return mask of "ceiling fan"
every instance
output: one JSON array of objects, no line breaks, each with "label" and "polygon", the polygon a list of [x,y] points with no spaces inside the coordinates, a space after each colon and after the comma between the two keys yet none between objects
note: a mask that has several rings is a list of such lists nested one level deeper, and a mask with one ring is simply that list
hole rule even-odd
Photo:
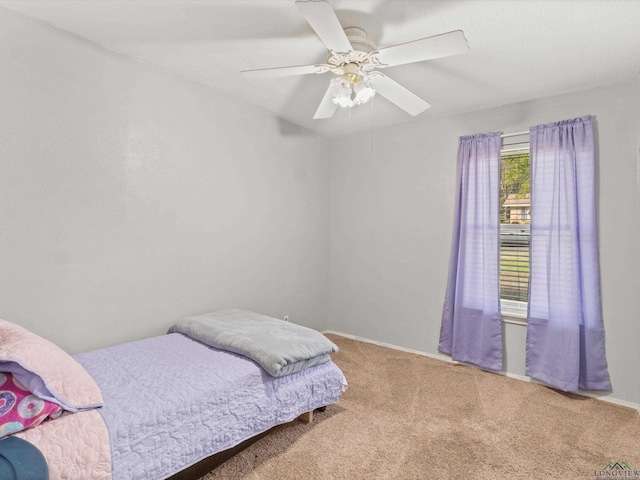
[{"label": "ceiling fan", "polygon": [[411,115],[415,116],[430,108],[430,104],[387,76],[376,70],[384,68],[460,54],[467,53],[469,48],[463,32],[458,30],[380,49],[367,37],[365,31],[357,27],[343,28],[330,4],[324,0],[296,0],[296,6],[331,53],[326,64],[307,65],[248,70],[241,72],[252,77],[277,77],[331,72],[339,76],[332,79],[326,92],[313,118],[320,119],[332,117],[339,106],[347,108],[365,103],[378,93]]}]

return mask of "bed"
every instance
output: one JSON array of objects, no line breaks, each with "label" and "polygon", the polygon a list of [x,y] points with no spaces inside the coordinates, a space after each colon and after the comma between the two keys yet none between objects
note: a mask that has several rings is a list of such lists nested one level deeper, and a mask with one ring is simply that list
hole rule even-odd
[{"label": "bed", "polygon": [[[34,444],[45,457],[51,479],[122,480],[197,478],[277,425],[289,422],[339,400],[347,383],[338,367],[325,356],[338,349],[324,337],[326,349],[321,360],[312,359],[292,372],[286,370],[300,359],[288,357],[279,367],[283,373],[274,377],[271,365],[262,365],[260,355],[254,358],[243,355],[240,345],[253,335],[245,333],[222,347],[215,342],[219,339],[205,339],[209,344],[190,336],[188,323],[165,335],[80,354],[71,358],[51,344],[29,332],[25,333],[33,343],[21,347],[20,353],[3,351],[6,341],[0,349],[0,359],[4,359],[6,375],[16,373],[16,362],[46,378],[47,392],[32,386],[45,400],[53,390],[62,400],[55,398],[64,413],[58,417],[12,435]],[[261,324],[268,319],[251,312],[235,310],[204,315],[206,321],[213,315],[217,320],[235,317],[250,317]],[[4,330],[21,328],[3,321],[0,325],[0,336],[5,340]],[[46,353],[44,359],[28,358],[35,350]],[[6,368],[7,358],[13,359],[14,365]],[[61,381],[54,377],[62,371],[65,378]],[[321,335],[306,328],[304,334]],[[255,338],[263,337],[265,332],[258,332]],[[28,357],[15,361],[18,354]]]}]

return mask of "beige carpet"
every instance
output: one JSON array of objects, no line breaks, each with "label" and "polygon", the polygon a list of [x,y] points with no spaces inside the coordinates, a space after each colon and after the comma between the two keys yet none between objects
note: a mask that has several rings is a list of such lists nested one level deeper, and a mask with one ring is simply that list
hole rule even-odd
[{"label": "beige carpet", "polygon": [[349,382],[349,389],[338,403],[315,415],[314,422],[309,425],[298,422],[282,426],[201,479],[272,479],[276,480],[351,479],[593,479],[611,462],[623,462],[640,471],[640,416],[636,410],[577,395],[563,393],[538,385],[484,372],[471,367],[448,363],[333,335],[328,335],[342,350],[332,358],[341,367]]}]

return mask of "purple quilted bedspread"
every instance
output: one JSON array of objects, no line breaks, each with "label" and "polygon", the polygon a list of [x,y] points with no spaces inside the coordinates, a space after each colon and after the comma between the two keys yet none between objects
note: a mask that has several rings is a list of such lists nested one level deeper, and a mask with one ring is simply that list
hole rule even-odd
[{"label": "purple quilted bedspread", "polygon": [[248,358],[218,350],[176,333],[80,354],[75,357],[91,374],[103,392],[104,406],[100,410],[110,434],[113,480],[157,480],[166,478],[210,455],[229,448],[276,425],[288,422],[305,412],[337,401],[342,393],[343,375],[339,368],[331,362],[316,366],[288,376],[273,378]]}]

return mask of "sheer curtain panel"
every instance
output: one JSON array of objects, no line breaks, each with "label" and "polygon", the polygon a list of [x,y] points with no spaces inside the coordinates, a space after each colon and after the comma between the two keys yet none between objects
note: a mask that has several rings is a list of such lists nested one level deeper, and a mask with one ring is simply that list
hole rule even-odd
[{"label": "sheer curtain panel", "polygon": [[441,326],[439,351],[452,355],[452,359],[474,364],[489,370],[498,371],[502,369],[502,330],[499,295],[499,191],[501,132],[460,137],[457,161],[457,183],[453,233],[448,281]]},{"label": "sheer curtain panel", "polygon": [[531,128],[531,264],[526,356],[526,374],[562,390],[575,392],[579,389],[592,390],[612,390],[607,368],[601,301],[597,227],[596,218],[595,157],[592,118],[587,116],[575,119]]}]

